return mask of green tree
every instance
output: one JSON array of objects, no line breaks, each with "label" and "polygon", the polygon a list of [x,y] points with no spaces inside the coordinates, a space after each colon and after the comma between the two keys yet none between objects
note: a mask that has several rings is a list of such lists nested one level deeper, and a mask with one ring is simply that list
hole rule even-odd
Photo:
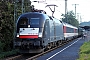
[{"label": "green tree", "polygon": [[[14,20],[18,20],[17,19],[22,13],[22,0],[16,0],[14,1],[15,3],[15,15],[16,19]],[[23,5],[23,13],[30,12],[32,8],[31,3],[31,1],[29,0],[24,0]]]},{"label": "green tree", "polygon": [[[12,0],[9,0],[5,1],[7,0],[3,0],[1,1],[0,2],[0,53],[3,52],[12,50],[13,46],[13,39],[14,35],[13,37],[14,29],[14,22],[15,24],[14,17],[14,6],[16,10],[15,11],[17,14],[17,19],[19,15],[22,14],[21,10],[22,12],[21,7],[21,2],[16,2],[14,3],[18,5],[16,6],[15,6]],[[31,5],[30,1],[28,0],[26,4],[24,4],[25,10],[25,12],[29,12],[32,6]],[[27,0],[23,0],[25,1]],[[15,1],[16,1],[17,0],[15,0]],[[11,1],[12,1],[12,2],[11,3]],[[29,6],[31,7],[28,7]]]},{"label": "green tree", "polygon": [[[69,11],[69,13],[68,11],[66,15],[64,14],[60,15],[63,16],[62,21],[63,21],[72,25],[78,27],[79,25],[79,23],[75,17],[74,13],[72,12],[74,11]],[[66,16],[66,17],[65,18],[65,16]]]},{"label": "green tree", "polygon": [[[0,1],[0,24],[1,22],[0,27],[0,46],[1,48],[0,49],[2,49],[2,51],[6,51],[11,50],[11,45],[12,47],[11,43],[13,38],[13,23],[14,23],[13,19],[14,21],[13,16],[13,7],[12,9],[13,5],[14,4],[10,4],[12,3],[2,1],[1,3]],[[7,47],[8,47],[8,48],[7,49]]]}]

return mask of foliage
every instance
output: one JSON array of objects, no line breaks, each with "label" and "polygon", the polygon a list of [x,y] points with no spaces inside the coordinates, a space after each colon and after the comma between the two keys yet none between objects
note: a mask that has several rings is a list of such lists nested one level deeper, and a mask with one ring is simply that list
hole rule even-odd
[{"label": "foliage", "polygon": [[[61,20],[72,25],[78,27],[79,25],[79,21],[78,23],[77,18],[76,20],[73,12],[74,11],[70,11],[69,13],[68,11],[66,15],[64,14],[61,15],[65,18],[61,18],[63,19]],[[65,17],[65,16],[66,16],[67,17]]]},{"label": "foliage", "polygon": [[2,44],[0,40],[0,53],[4,50],[3,49],[2,47],[4,46],[4,44],[3,42]]},{"label": "foliage", "polygon": [[[14,29],[13,24],[14,23],[13,19],[14,21],[13,16],[13,7],[12,9],[13,5],[13,4],[8,3],[10,2],[2,2],[4,1],[0,2],[0,8],[1,6],[0,11],[0,15],[1,13],[0,18],[0,23],[1,21],[0,30],[0,39],[1,47],[2,51],[7,51],[12,49],[9,47],[13,46],[11,44],[13,37],[12,33],[13,35],[13,27]],[[7,47],[8,47],[8,48],[7,49]]]},{"label": "foliage", "polygon": [[90,40],[89,42],[86,42],[81,46],[80,51],[80,55],[79,53],[80,56],[78,60],[90,60]]},{"label": "foliage", "polygon": [[20,50],[16,49],[11,51],[6,52],[2,52],[0,55],[0,59],[4,58],[11,55],[17,54],[19,51]]},{"label": "foliage", "polygon": [[79,49],[83,50],[79,52],[82,54],[83,53],[87,54],[90,53],[90,42],[85,42],[84,45],[83,44],[81,48]]},{"label": "foliage", "polygon": [[[16,15],[17,19],[18,17],[22,12],[22,0],[18,0],[18,1],[15,0],[15,8],[17,15],[16,13],[17,17]],[[30,0],[24,0],[23,7],[23,12],[25,13],[26,12],[30,12],[32,7],[31,4]]]},{"label": "foliage", "polygon": [[[0,53],[9,51],[13,49],[13,44],[14,30],[14,22],[15,24],[14,17],[14,11],[18,14],[17,15],[16,20],[18,17],[22,12],[21,7],[21,3],[20,2],[16,3],[14,3],[18,5],[17,6],[16,8],[14,4],[12,0],[2,0],[4,1],[0,1]],[[25,12],[29,12],[30,10],[29,9],[31,8],[31,2],[28,1],[30,0],[25,0],[26,2],[25,3],[27,4],[24,5],[25,9]],[[15,8],[15,10],[14,10],[14,6]],[[28,7],[29,5],[30,7]],[[17,0],[15,0],[15,1],[16,1]]]}]

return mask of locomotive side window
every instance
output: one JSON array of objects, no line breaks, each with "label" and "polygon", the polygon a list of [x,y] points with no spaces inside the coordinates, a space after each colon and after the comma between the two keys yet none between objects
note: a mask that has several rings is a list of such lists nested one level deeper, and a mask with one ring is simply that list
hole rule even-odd
[{"label": "locomotive side window", "polygon": [[39,20],[41,19],[37,18],[31,18],[30,20],[30,24],[33,25],[39,25]]}]

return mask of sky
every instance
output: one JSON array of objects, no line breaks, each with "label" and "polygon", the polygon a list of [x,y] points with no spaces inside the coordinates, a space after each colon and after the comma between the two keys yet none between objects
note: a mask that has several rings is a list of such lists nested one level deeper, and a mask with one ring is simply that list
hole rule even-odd
[{"label": "sky", "polygon": [[[90,0],[67,0],[67,11],[73,11],[75,14],[75,5],[73,4],[77,4],[76,7],[76,17],[78,20],[80,24],[82,22],[86,22],[90,21],[90,17],[89,19],[90,15],[90,7],[89,9],[90,5]],[[61,14],[65,14],[65,0],[29,0],[31,1],[46,1],[41,3],[33,2],[32,3],[32,5],[34,5],[36,9],[42,9],[46,11],[48,15],[51,15],[52,14],[49,8],[47,6],[46,8],[44,7],[48,4],[55,4],[59,7],[56,7],[56,10],[54,16],[59,19],[62,18]],[[51,7],[52,9],[54,8],[52,7]],[[47,3],[47,4],[46,5],[46,3]]]}]

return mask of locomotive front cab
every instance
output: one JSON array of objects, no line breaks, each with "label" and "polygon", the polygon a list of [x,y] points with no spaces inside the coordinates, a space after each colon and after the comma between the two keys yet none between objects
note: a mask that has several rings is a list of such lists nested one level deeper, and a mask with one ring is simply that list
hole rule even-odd
[{"label": "locomotive front cab", "polygon": [[25,39],[30,38],[38,38],[40,30],[39,29],[39,20],[41,19],[37,18],[31,18],[30,20],[26,18],[21,18],[19,21],[18,27],[17,30],[18,28],[17,32],[19,33],[19,38],[24,39],[22,38],[27,38]]},{"label": "locomotive front cab", "polygon": [[[42,19],[40,15],[37,14],[33,15],[35,14],[30,14],[28,15],[26,17],[26,15],[19,18],[18,22],[17,23],[17,37],[22,38],[34,38],[32,37],[21,37],[21,35],[38,35],[37,39],[38,37],[42,37],[43,26],[44,20],[45,19]],[[27,32],[26,33],[26,31],[27,31]]]},{"label": "locomotive front cab", "polygon": [[43,43],[42,39],[44,26],[45,20],[44,16],[42,15],[44,14],[38,13],[27,13],[29,14],[25,14],[21,16],[18,20],[17,25],[17,32],[16,30],[17,34],[16,38],[15,43],[14,45],[19,47],[19,48],[25,52],[25,50],[29,50],[30,53],[33,53],[32,51],[30,52],[30,50],[33,50],[35,52],[34,50],[37,49],[43,48],[42,44],[43,46],[42,42]]}]

